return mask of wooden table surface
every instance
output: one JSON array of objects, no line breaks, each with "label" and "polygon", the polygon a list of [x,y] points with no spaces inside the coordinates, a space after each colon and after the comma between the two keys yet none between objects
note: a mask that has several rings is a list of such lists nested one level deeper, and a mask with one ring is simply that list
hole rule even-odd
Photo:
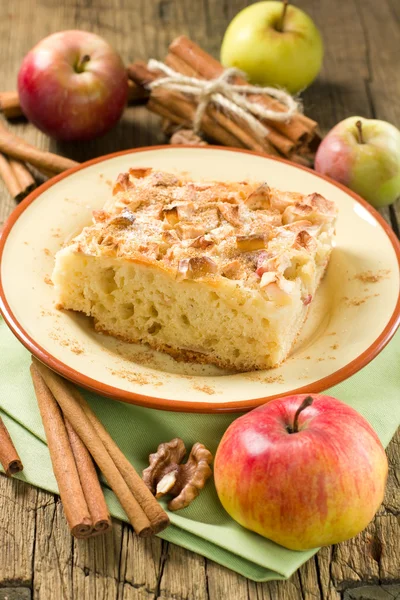
[{"label": "wooden table surface", "polygon": [[[112,534],[85,542],[74,540],[69,534],[58,497],[17,481],[0,476],[0,600],[116,599],[121,600],[151,599],[242,600],[387,600],[400,597],[400,437],[398,433],[388,448],[390,473],[385,500],[375,519],[363,533],[346,543],[323,549],[288,581],[256,584],[195,554],[157,539],[138,540],[129,525],[115,522]],[[114,45],[127,63],[135,59],[163,58],[170,40],[184,32],[217,57],[223,33],[230,19],[248,3],[244,0],[19,0],[12,2],[0,0],[1,15],[0,26],[1,89],[14,89],[20,62],[27,51],[42,38],[57,30],[79,28],[99,33]],[[295,3],[312,16],[322,32],[326,50],[323,70],[318,80],[304,95],[305,112],[319,121],[324,133],[344,117],[355,115],[385,119],[400,127],[400,0],[299,0]],[[31,126],[20,122],[15,128],[26,139],[42,147],[65,154],[80,161],[124,148],[162,143],[164,139],[157,124],[158,120],[143,107],[127,109],[118,127],[102,139],[85,144],[56,144]],[[15,205],[1,185],[0,190],[0,225]],[[395,230],[399,232],[400,202],[396,207],[381,212]]]}]

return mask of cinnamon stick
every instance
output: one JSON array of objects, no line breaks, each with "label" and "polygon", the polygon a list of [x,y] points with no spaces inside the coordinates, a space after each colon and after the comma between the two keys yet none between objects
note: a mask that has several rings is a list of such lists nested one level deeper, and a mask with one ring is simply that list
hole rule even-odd
[{"label": "cinnamon stick", "polygon": [[128,104],[139,104],[144,103],[148,100],[149,96],[149,92],[144,88],[134,83],[132,80],[128,79],[128,101],[127,99]]},{"label": "cinnamon stick", "polygon": [[4,115],[7,119],[19,117],[24,116],[20,105],[18,93],[17,91],[6,91],[4,92],[0,92],[0,110]]},{"label": "cinnamon stick", "polygon": [[88,450],[107,480],[110,486],[118,498],[130,521],[136,533],[140,536],[147,536],[153,533],[150,521],[142,508],[133,495],[127,484],[86,414],[73,392],[72,386],[42,364],[33,358],[34,369],[38,371],[56,399],[65,417],[69,422]]},{"label": "cinnamon stick", "polygon": [[104,496],[94,464],[88,451],[68,420],[64,419],[66,429],[69,440],[76,465],[81,485],[95,533],[104,533],[111,528],[111,520]]},{"label": "cinnamon stick", "polygon": [[[147,105],[148,110],[167,118],[173,122],[186,127],[190,127],[193,120],[195,109],[194,105],[187,102],[183,95],[159,89],[155,97],[151,97]],[[202,120],[202,129],[206,135],[224,145],[243,148],[244,146],[239,139],[213,121],[205,114]],[[178,98],[174,97],[178,95]]]},{"label": "cinnamon stick", "polygon": [[9,159],[0,153],[0,176],[3,180],[11,196],[17,201],[22,200],[36,185],[34,180],[30,172],[25,165],[13,159]]},{"label": "cinnamon stick", "polygon": [[54,473],[56,478],[65,515],[72,534],[79,538],[85,538],[91,535],[93,527],[89,511],[81,485],[77,468],[61,412],[50,390],[43,379],[38,369],[33,364],[30,370],[47,441]]},{"label": "cinnamon stick", "polygon": [[7,189],[12,197],[17,200],[20,199],[22,193],[22,189],[20,184],[7,158],[2,154],[0,154],[0,175]]},{"label": "cinnamon stick", "polygon": [[[295,142],[294,142],[283,135],[273,128],[268,123],[268,133],[266,137],[265,144],[269,148],[263,148],[255,147],[244,140],[245,147],[258,151],[267,151],[272,154],[276,154],[271,149],[271,144],[285,156],[289,156],[295,147]],[[203,78],[192,66],[188,64],[180,57],[170,53],[166,57],[164,62],[173,69],[178,72],[190,77]]]},{"label": "cinnamon stick", "polygon": [[146,88],[148,84],[156,80],[162,73],[151,71],[143,61],[136,61],[127,67],[127,71],[129,79],[130,79],[139,86]]},{"label": "cinnamon stick", "polygon": [[173,123],[187,127],[190,127],[190,122],[186,119],[170,111],[163,103],[158,101],[157,98],[150,97],[146,107],[152,112],[159,115]]},{"label": "cinnamon stick", "polygon": [[208,106],[207,111],[214,119],[217,122],[228,131],[234,134],[244,146],[255,151],[269,153],[267,154],[278,155],[278,153],[266,138],[259,141],[254,138],[247,124],[242,121],[242,127],[239,123],[232,120],[226,115],[213,106]]},{"label": "cinnamon stick", "polygon": [[7,476],[13,475],[23,470],[23,465],[6,427],[1,417],[0,418],[0,461]]},{"label": "cinnamon stick", "polygon": [[0,121],[0,152],[19,160],[24,161],[36,167],[40,170],[43,169],[54,174],[62,172],[79,164],[75,161],[46,151],[43,151],[33,146],[24,140],[20,138],[4,127]]},{"label": "cinnamon stick", "polygon": [[176,71],[190,77],[203,78],[198,72],[197,70],[187,63],[181,57],[174,54],[168,53],[164,61],[166,65],[170,67]]},{"label": "cinnamon stick", "polygon": [[[225,115],[210,105],[206,110],[201,123],[201,127],[205,134],[224,145],[238,147],[250,148],[254,150],[263,152],[270,150],[265,146],[261,145]],[[184,118],[187,123],[192,123],[195,115],[196,106],[185,98],[183,94],[163,89],[157,89],[154,94],[154,99],[164,105],[169,107],[173,113]],[[272,149],[270,153],[275,153]]]},{"label": "cinnamon stick", "polygon": [[[197,71],[200,75],[206,79],[212,79],[217,77],[223,72],[224,68],[220,63],[196,44],[185,36],[183,35],[174,40],[169,47],[170,52],[186,62],[191,67]],[[316,122],[302,115],[298,114],[292,117],[290,123],[283,123],[275,121],[266,121],[269,127],[274,128],[294,142],[298,142],[305,139],[312,137],[317,126]],[[265,96],[255,95],[249,95],[248,98],[271,109],[284,111],[285,107],[279,102],[273,98]],[[234,82],[240,85],[248,83],[243,78],[237,77]]]},{"label": "cinnamon stick", "polygon": [[162,531],[169,523],[169,518],[142,480],[140,476],[114,441],[103,425],[80,394],[74,389],[73,394],[93,427],[119,470],[123,476],[131,491],[150,520],[154,533]]},{"label": "cinnamon stick", "polygon": [[36,183],[31,173],[24,163],[13,158],[9,158],[9,163],[22,189],[23,196],[27,195],[31,191],[36,187]]}]

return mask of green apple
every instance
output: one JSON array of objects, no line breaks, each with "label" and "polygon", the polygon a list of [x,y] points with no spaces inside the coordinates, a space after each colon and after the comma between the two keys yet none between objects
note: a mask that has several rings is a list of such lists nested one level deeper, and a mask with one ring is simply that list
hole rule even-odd
[{"label": "green apple", "polygon": [[221,49],[221,61],[225,67],[236,67],[244,71],[252,83],[264,86],[271,86],[283,88],[293,94],[303,90],[313,81],[320,71],[323,55],[323,43],[319,32],[310,17],[301,10],[284,2],[270,0],[253,4],[238,13],[226,30]]},{"label": "green apple", "polygon": [[385,121],[355,117],[350,117],[337,124],[327,135],[319,146],[315,160],[315,170],[331,177],[347,186],[377,208],[392,204],[400,195],[400,131],[391,124]]}]

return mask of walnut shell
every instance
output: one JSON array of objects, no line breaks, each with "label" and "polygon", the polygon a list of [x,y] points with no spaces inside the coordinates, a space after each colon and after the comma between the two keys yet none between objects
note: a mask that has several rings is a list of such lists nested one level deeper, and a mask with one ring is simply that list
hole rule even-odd
[{"label": "walnut shell", "polygon": [[142,476],[145,484],[157,498],[168,494],[175,497],[168,503],[169,510],[177,510],[187,507],[198,495],[212,473],[210,466],[213,459],[212,455],[201,442],[194,444],[189,456],[188,461],[184,464],[180,464],[187,452],[182,439],[176,438],[167,443],[163,443],[158,446],[157,452],[150,455],[149,460],[150,464],[143,472]]}]

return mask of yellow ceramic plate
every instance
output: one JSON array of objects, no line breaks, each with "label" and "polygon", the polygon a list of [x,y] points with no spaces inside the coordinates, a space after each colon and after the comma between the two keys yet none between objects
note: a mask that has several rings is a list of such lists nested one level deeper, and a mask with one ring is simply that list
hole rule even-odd
[{"label": "yellow ceramic plate", "polygon": [[[217,148],[153,147],[114,154],[91,161],[53,179],[31,194],[14,212],[5,225],[0,242],[1,272],[1,309],[5,320],[26,347],[42,361],[66,377],[86,387],[120,400],[171,410],[206,412],[239,410],[255,407],[268,399],[294,392],[319,392],[343,380],[361,368],[381,350],[394,333],[399,320],[399,246],[393,234],[378,213],[349,191],[302,167],[254,153]],[[55,254],[64,242],[90,223],[92,210],[101,208],[111,193],[112,183],[119,173],[138,166],[149,166],[177,173],[185,172],[196,178],[228,180],[261,180],[281,189],[307,193],[317,192],[335,201],[339,209],[336,243],[326,276],[312,305],[306,324],[288,360],[278,368],[267,371],[231,375],[214,367],[183,363],[143,346],[129,344],[95,333],[91,322],[87,317],[55,309],[55,293],[50,280]]]}]

